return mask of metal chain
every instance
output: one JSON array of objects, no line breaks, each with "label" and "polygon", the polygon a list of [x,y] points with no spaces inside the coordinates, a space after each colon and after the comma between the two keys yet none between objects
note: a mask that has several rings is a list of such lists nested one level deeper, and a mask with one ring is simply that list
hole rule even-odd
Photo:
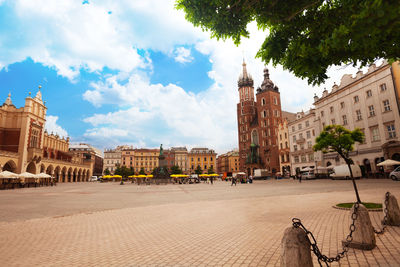
[{"label": "metal chain", "polygon": [[384,210],[384,217],[382,223],[382,229],[380,230],[376,230],[374,227],[374,232],[377,234],[383,234],[386,228],[387,224],[387,209],[389,197],[390,193],[388,192],[386,192],[385,197],[385,206],[383,212]]},{"label": "metal chain", "polygon": [[301,220],[297,218],[292,218],[293,227],[300,228],[304,230],[309,241],[311,245],[311,249],[315,255],[318,259],[318,262],[321,267],[323,262],[327,266],[334,261],[339,262],[343,258],[348,251],[348,246],[353,240],[353,233],[356,229],[355,224],[354,224],[358,216],[357,212],[359,207],[359,203],[354,203],[354,210],[351,216],[352,222],[349,228],[350,232],[346,238],[346,241],[343,246],[343,251],[339,252],[335,257],[330,257],[323,255],[318,246],[315,238],[313,234],[308,230],[305,227],[301,222]]}]

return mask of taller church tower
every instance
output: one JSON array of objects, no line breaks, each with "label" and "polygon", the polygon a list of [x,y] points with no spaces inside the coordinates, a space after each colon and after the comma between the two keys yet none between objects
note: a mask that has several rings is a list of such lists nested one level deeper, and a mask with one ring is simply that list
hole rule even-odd
[{"label": "taller church tower", "polygon": [[257,89],[256,98],[254,102],[254,82],[251,76],[247,72],[246,65],[243,61],[243,69],[238,80],[239,102],[237,106],[238,131],[239,147],[239,158],[240,170],[245,172],[249,175],[254,175],[254,169],[265,169],[268,173],[272,175],[279,171],[278,125],[281,120],[281,114],[280,95],[279,90],[269,78],[269,72],[267,68],[264,69],[264,80],[261,86]]}]

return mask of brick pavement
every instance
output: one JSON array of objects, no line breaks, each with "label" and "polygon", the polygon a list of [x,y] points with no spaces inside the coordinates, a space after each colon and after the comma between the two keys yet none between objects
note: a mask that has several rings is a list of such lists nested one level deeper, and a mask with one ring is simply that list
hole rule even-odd
[{"label": "brick pavement", "polygon": [[[314,233],[323,253],[334,256],[340,248],[341,240],[347,235],[350,219],[349,212],[330,208],[339,199],[350,200],[354,198],[354,192],[341,188],[342,182],[334,181],[307,181],[299,185],[293,181],[268,181],[249,185],[240,185],[235,188],[219,181],[213,186],[205,184],[196,185],[138,186],[129,184],[119,187],[112,184],[102,185],[61,185],[54,189],[44,188],[34,189],[36,194],[44,193],[40,199],[52,192],[61,196],[71,196],[70,192],[98,192],[84,197],[81,204],[91,207],[86,209],[70,210],[60,215],[40,217],[35,213],[30,213],[32,218],[24,219],[12,214],[16,219],[8,221],[4,218],[0,224],[0,266],[279,266],[280,242],[284,229],[289,226],[292,217],[301,218],[304,225]],[[377,237],[377,248],[371,251],[350,250],[347,257],[340,262],[340,266],[400,266],[400,227],[388,227],[387,232]],[[359,181],[361,199],[376,202],[382,200],[386,187],[400,199],[400,184],[387,180],[381,181]],[[85,202],[89,197],[102,198],[106,195],[112,203],[122,196],[114,193],[134,190],[126,202],[100,211],[93,203]],[[374,227],[378,226],[383,214],[378,212],[370,212]],[[21,197],[29,195],[34,191],[15,191],[14,195]],[[269,188],[286,192],[286,196],[268,193]],[[7,203],[2,199],[0,210],[6,210]],[[142,205],[138,198],[145,198],[148,205]],[[9,196],[9,200],[13,200],[11,191],[4,194]],[[170,200],[159,204],[158,198]],[[321,186],[321,190],[313,190],[317,185]],[[314,256],[314,266],[319,266]],[[112,191],[113,195],[107,195],[107,191]],[[293,194],[297,190],[301,194]]]}]

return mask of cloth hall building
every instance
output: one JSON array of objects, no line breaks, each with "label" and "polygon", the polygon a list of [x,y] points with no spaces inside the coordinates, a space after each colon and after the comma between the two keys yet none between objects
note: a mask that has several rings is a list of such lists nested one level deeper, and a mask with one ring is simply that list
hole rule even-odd
[{"label": "cloth hall building", "polygon": [[5,102],[0,108],[0,171],[8,171],[18,173],[28,172],[33,174],[46,173],[56,178],[58,182],[71,182],[88,181],[92,173],[93,166],[89,163],[82,162],[82,159],[69,152],[69,138],[61,138],[57,135],[51,133],[47,133],[45,129],[46,115],[47,108],[42,99],[40,88],[35,97],[31,97],[31,93],[25,100],[25,106],[20,108],[16,108],[11,99],[10,93]]}]

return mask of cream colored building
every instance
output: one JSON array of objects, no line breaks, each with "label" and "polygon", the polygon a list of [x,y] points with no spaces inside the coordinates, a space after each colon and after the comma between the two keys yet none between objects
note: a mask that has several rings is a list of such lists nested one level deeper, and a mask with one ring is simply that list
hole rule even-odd
[{"label": "cream colored building", "polygon": [[112,175],[115,171],[117,167],[117,166],[121,166],[122,152],[124,150],[128,150],[132,147],[125,145],[122,146],[118,146],[114,149],[105,149],[104,152],[103,171],[103,174],[106,169],[108,169]]},{"label": "cream colored building", "polygon": [[45,129],[46,115],[47,108],[42,99],[42,94],[40,88],[35,97],[31,97],[31,93],[25,100],[25,106],[20,108],[16,108],[11,99],[10,93],[5,102],[0,108],[0,170],[6,170],[17,173],[28,172],[35,174],[44,172],[53,176],[60,182],[72,182],[87,181],[91,175],[91,166],[69,152],[69,138],[61,138],[57,135],[47,133]]},{"label": "cream colored building", "polygon": [[186,147],[172,147],[171,150],[172,154],[173,152],[175,156],[174,163],[175,165],[179,166],[183,173],[188,173],[188,152]]},{"label": "cream colored building", "polygon": [[312,147],[315,143],[316,134],[315,129],[315,109],[311,109],[306,112],[298,112],[294,121],[288,123],[289,136],[290,152],[291,171],[291,175],[294,175],[303,169],[307,167],[311,168],[315,168],[317,164],[315,154]]},{"label": "cream colored building", "polygon": [[[392,65],[385,62],[378,67],[374,64],[370,66],[367,73],[359,71],[354,78],[350,75],[344,75],[341,80],[340,85],[335,84],[329,93],[326,89],[320,98],[315,96],[314,101],[316,120],[316,130],[317,136],[325,126],[331,124],[339,124],[351,130],[359,128],[365,133],[365,142],[362,144],[356,144],[351,156],[355,163],[363,167],[365,175],[369,176],[379,172],[379,168],[375,165],[385,159],[395,159],[400,160],[400,147],[399,136],[400,122],[399,111],[400,69],[397,62]],[[344,164],[343,160],[335,153],[332,153],[323,155],[323,166]]]}]

